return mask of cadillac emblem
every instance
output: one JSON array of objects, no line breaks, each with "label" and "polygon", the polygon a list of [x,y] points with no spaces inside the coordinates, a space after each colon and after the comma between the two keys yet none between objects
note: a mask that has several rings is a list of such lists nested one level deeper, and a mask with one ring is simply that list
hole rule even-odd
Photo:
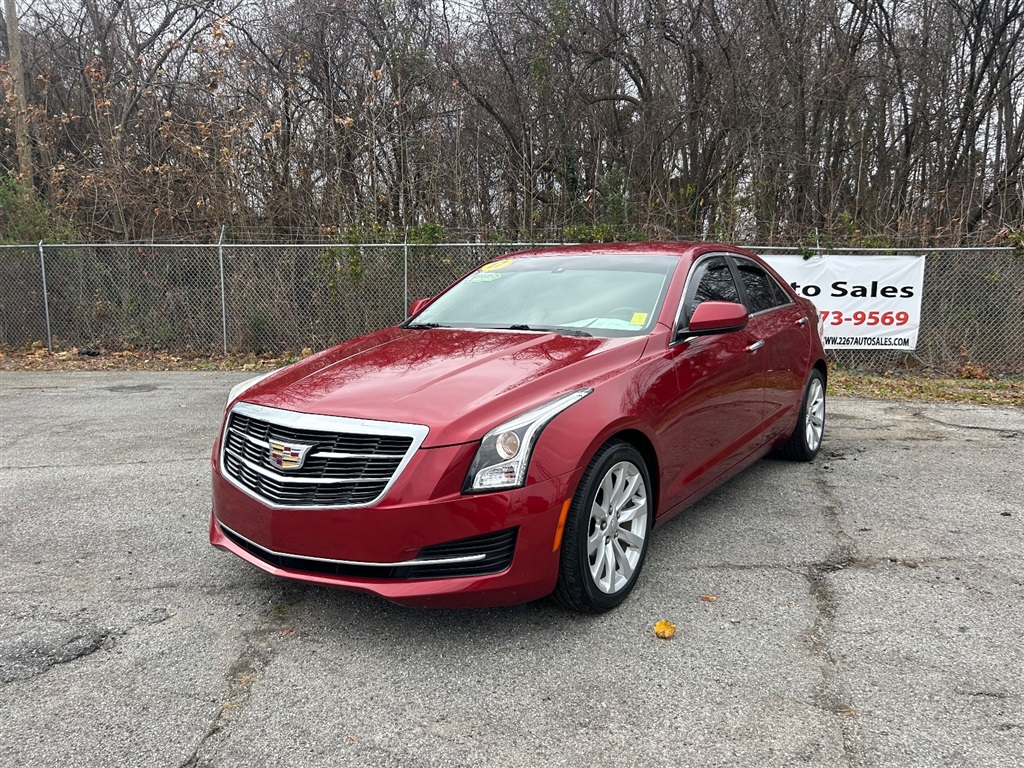
[{"label": "cadillac emblem", "polygon": [[302,467],[308,453],[315,446],[305,444],[285,443],[269,441],[269,454],[270,462],[275,466],[284,470],[294,470]]}]

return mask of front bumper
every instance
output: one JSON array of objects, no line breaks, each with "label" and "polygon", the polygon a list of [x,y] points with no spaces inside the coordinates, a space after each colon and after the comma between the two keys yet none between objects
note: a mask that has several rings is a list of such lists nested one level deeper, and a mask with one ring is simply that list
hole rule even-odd
[{"label": "front bumper", "polygon": [[[577,486],[579,471],[506,492],[462,495],[461,486],[474,446],[451,446],[419,450],[392,489],[377,505],[359,508],[277,509],[266,506],[222,478],[215,460],[213,475],[213,506],[209,541],[272,574],[311,583],[368,592],[405,605],[424,607],[472,607],[521,603],[549,595],[556,583],[559,553],[553,547],[560,510]],[[466,560],[465,553],[475,556],[484,551],[489,559]],[[513,548],[509,562],[507,547]]]}]

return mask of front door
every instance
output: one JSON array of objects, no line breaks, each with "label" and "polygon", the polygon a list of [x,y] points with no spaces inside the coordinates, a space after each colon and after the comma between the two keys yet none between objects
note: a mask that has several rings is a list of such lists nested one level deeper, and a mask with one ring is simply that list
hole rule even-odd
[{"label": "front door", "polygon": [[[689,338],[676,342],[668,352],[675,367],[676,407],[668,411],[670,417],[663,426],[665,488],[663,510],[670,510],[755,452],[762,441],[763,399],[763,358],[753,333],[745,330]],[[696,305],[706,300],[742,302],[730,267],[723,256],[712,255],[697,262],[688,282],[678,323],[684,329]]]}]

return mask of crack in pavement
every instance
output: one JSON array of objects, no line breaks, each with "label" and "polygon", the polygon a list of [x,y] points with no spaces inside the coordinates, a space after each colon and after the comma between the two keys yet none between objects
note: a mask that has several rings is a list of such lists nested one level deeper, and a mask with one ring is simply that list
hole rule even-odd
[{"label": "crack in pavement", "polygon": [[203,758],[210,742],[243,710],[249,699],[254,685],[262,676],[273,657],[274,650],[270,643],[273,634],[280,634],[280,629],[271,629],[265,625],[246,633],[241,653],[228,670],[227,678],[229,691],[228,695],[220,704],[208,728],[189,757],[181,764],[181,768],[196,768],[211,763]]},{"label": "crack in pavement", "polygon": [[826,560],[808,564],[804,572],[817,611],[809,635],[811,649],[818,662],[822,681],[815,696],[815,706],[838,717],[845,765],[853,765],[858,762],[859,752],[858,745],[864,739],[857,721],[857,713],[850,702],[842,678],[838,661],[829,643],[829,637],[835,632],[837,605],[837,598],[828,578],[830,574],[858,564],[855,545],[851,537],[843,531],[839,519],[841,503],[835,496],[824,474],[818,471],[815,480],[825,499],[824,518],[829,534],[836,540],[837,546]]},{"label": "crack in pavement", "polygon": [[958,429],[982,431],[995,433],[1000,437],[1007,439],[1015,439],[1021,435],[1021,431],[1004,427],[996,427],[948,422],[933,416],[926,415],[922,409],[913,413],[914,417],[926,421],[954,430]]},{"label": "crack in pavement", "polygon": [[288,609],[300,603],[302,599],[288,601],[288,595],[295,592],[291,585],[282,585],[284,592],[281,602],[275,604],[268,619],[259,626],[244,633],[241,651],[226,673],[229,693],[217,708],[210,724],[199,740],[191,754],[180,764],[179,768],[196,768],[213,765],[213,753],[216,749],[216,740],[245,709],[255,686],[263,677],[267,668],[272,662],[276,653],[276,643],[291,634],[294,628],[288,620]]},{"label": "crack in pavement", "polygon": [[895,556],[859,556],[846,557],[832,557],[826,560],[783,562],[739,563],[716,562],[691,564],[676,566],[676,570],[701,572],[706,571],[739,571],[782,570],[806,574],[809,569],[824,573],[831,573],[850,568],[870,569],[879,566],[897,565],[912,569],[924,566],[952,563],[981,565],[985,566],[995,564],[1018,564],[1021,558],[1015,557],[998,558],[992,557],[929,556],[900,557]]}]

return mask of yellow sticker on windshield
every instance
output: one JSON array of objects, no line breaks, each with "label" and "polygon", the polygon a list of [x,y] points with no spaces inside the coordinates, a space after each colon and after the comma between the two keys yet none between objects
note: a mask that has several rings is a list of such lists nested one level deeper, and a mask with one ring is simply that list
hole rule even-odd
[{"label": "yellow sticker on windshield", "polygon": [[509,259],[503,259],[485,264],[480,268],[480,271],[487,272],[499,270],[504,268],[513,263],[513,259],[507,258]]},{"label": "yellow sticker on windshield", "polygon": [[637,312],[633,314],[631,319],[630,324],[635,325],[644,325],[648,317],[648,313]]}]

